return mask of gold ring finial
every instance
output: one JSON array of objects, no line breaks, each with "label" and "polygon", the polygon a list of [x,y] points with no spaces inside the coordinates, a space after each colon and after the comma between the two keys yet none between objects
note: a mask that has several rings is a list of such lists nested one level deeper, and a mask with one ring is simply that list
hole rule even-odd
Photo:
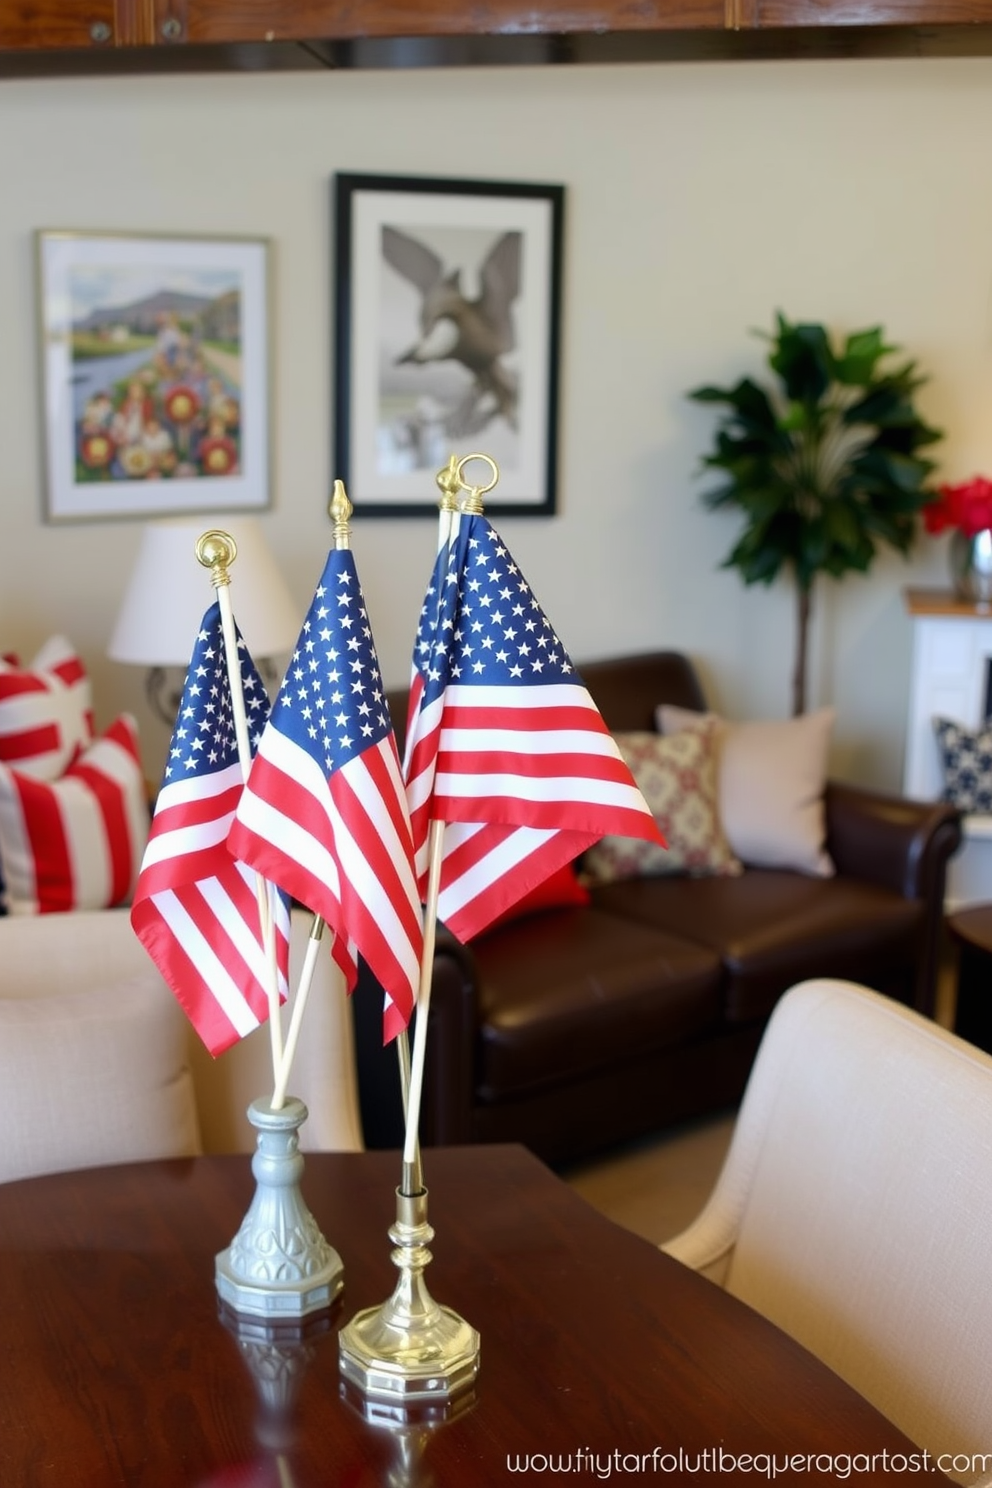
[{"label": "gold ring finial", "polygon": [[[463,510],[470,513],[478,514],[483,511],[482,497],[497,485],[499,478],[499,467],[491,456],[476,452],[467,455],[458,460],[455,468],[460,488],[469,493],[462,505]],[[489,467],[492,478],[485,484],[466,481],[464,474],[465,467],[472,461],[481,461]]]},{"label": "gold ring finial", "polygon": [[230,584],[229,567],[237,557],[237,545],[233,537],[228,533],[218,529],[211,529],[200,536],[196,542],[195,551],[197,560],[211,571],[211,582],[215,588]]}]

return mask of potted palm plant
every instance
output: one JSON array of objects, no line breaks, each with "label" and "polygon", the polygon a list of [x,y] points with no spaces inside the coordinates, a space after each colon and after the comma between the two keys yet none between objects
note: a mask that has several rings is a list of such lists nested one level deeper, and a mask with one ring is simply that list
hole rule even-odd
[{"label": "potted palm plant", "polygon": [[935,464],[921,453],[943,436],[919,417],[912,398],[923,381],[913,361],[891,361],[900,348],[886,344],[881,327],[855,332],[836,348],[822,324],[791,323],[779,312],[775,333],[768,337],[767,364],[778,380],[765,389],[748,376],[732,387],[702,386],[688,395],[697,401],[725,406],[712,452],[703,459],[703,468],[721,471],[725,481],[703,497],[710,508],[738,508],[745,524],[723,567],[737,567],[745,583],[771,583],[782,571],[791,572],[797,588],[797,636],[792,691],[793,714],[805,711],[808,643],[814,581],[820,572],[839,577],[850,571],[867,572],[881,543],[907,554],[916,531],[919,512],[935,495],[926,485]]}]

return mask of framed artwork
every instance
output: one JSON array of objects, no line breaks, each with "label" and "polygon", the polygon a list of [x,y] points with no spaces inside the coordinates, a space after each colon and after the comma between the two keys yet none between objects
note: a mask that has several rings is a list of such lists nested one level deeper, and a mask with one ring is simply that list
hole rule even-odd
[{"label": "framed artwork", "polygon": [[547,515],[555,513],[556,449],[564,189],[561,185],[345,174],[335,176],[336,217],[334,475],[345,481],[356,516],[436,514],[438,493],[433,478],[452,454],[484,453],[497,461],[501,479],[484,506],[487,512]]},{"label": "framed artwork", "polygon": [[127,235],[114,233],[43,231],[36,234],[42,389],[46,521],[54,522],[265,508],[270,502],[269,395],[269,244],[263,239]]}]

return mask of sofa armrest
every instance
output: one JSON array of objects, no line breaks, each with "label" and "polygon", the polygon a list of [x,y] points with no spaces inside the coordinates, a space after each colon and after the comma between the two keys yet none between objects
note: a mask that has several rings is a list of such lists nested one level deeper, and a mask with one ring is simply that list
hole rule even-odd
[{"label": "sofa armrest", "polygon": [[839,873],[875,882],[908,898],[943,900],[946,863],[961,844],[961,818],[958,809],[944,802],[921,802],[832,781],[827,784],[825,796],[827,847]]},{"label": "sofa armrest", "polygon": [[846,784],[828,782],[825,797],[828,848],[839,874],[870,881],[922,905],[915,990],[913,1003],[918,1012],[933,1017],[935,1009],[947,862],[962,842],[961,812],[945,802],[929,803],[878,793]]}]

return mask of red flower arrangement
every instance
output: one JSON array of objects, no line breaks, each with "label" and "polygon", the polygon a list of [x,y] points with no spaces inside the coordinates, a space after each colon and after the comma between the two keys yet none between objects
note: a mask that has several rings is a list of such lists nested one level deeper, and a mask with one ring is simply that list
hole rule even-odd
[{"label": "red flower arrangement", "polygon": [[970,538],[984,529],[992,529],[992,481],[984,477],[976,476],[972,480],[955,485],[942,485],[939,489],[939,497],[922,508],[924,524],[928,532],[937,534],[954,527]]}]

